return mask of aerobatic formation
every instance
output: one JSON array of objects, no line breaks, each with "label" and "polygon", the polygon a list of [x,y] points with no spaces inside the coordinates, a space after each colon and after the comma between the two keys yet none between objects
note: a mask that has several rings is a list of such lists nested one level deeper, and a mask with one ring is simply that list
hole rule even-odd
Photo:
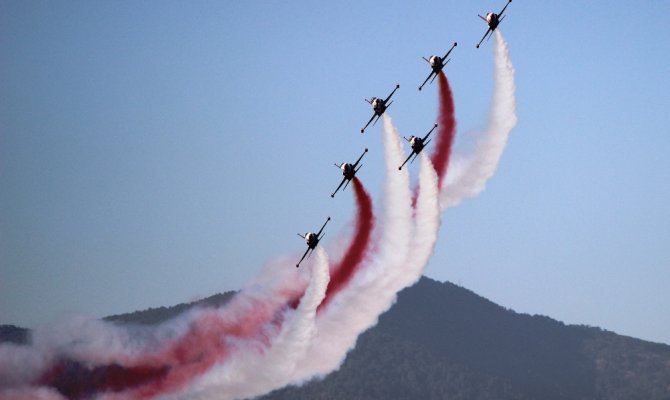
[{"label": "aerobatic formation", "polygon": [[[337,370],[362,332],[375,325],[380,314],[388,310],[395,301],[397,292],[419,280],[433,252],[444,210],[480,193],[494,173],[516,119],[514,73],[506,43],[497,27],[510,0],[499,14],[490,13],[484,18],[490,28],[476,47],[495,32],[494,61],[494,89],[487,129],[475,133],[476,145],[472,154],[451,154],[456,130],[453,96],[444,69],[456,42],[443,57],[435,56],[425,59],[431,66],[430,74],[418,89],[438,78],[439,102],[437,121],[424,137],[409,136],[410,154],[405,155],[401,138],[386,111],[399,85],[384,99],[374,98],[368,101],[375,112],[361,132],[381,118],[385,172],[380,209],[375,213],[371,198],[357,175],[366,148],[355,163],[336,164],[344,177],[331,196],[352,183],[356,211],[352,227],[327,246],[328,252],[320,245],[329,216],[317,233],[298,234],[306,241],[307,248],[295,267],[304,262],[309,268],[289,268],[294,257],[270,260],[252,281],[223,306],[193,309],[157,326],[119,326],[104,321],[79,317],[69,319],[33,332],[28,345],[0,344],[0,399],[145,399],[157,397],[168,399],[242,399],[260,395],[290,384],[298,385]],[[406,163],[418,158],[420,162],[418,186],[412,190]],[[434,138],[436,144],[430,157],[423,151]]]}]

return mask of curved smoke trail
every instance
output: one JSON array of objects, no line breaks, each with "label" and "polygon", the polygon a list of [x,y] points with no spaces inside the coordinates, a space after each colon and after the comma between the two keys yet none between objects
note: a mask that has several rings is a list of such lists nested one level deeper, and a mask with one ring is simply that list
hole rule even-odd
[{"label": "curved smoke trail", "polygon": [[[232,355],[243,353],[260,354],[279,343],[271,340],[279,334],[284,315],[294,302],[299,309],[304,303],[297,304],[303,294],[308,297],[304,275],[309,269],[286,269],[282,262],[272,262],[251,283],[221,309],[203,309],[190,312],[157,327],[139,328],[122,328],[103,321],[80,318],[61,321],[58,326],[34,332],[32,346],[0,345],[0,397],[4,398],[13,393],[20,397],[46,395],[59,397],[60,393],[71,399],[86,398],[106,393],[105,398],[150,398],[160,394],[179,392],[216,367],[227,364]],[[337,279],[332,287],[325,283],[331,299],[344,287],[364,260],[374,223],[371,198],[358,179],[354,179],[353,185],[358,207],[355,232],[343,257],[333,269]],[[291,334],[298,334],[300,330],[292,330]],[[293,336],[285,333],[284,338]]]},{"label": "curved smoke trail", "polygon": [[354,177],[352,181],[357,206],[356,225],[355,231],[351,238],[351,242],[342,259],[331,267],[331,277],[324,300],[319,306],[319,311],[322,311],[332,300],[350,281],[359,267],[362,265],[368,250],[374,225],[374,219],[372,201],[371,197],[367,192],[358,178]]},{"label": "curved smoke trail", "polygon": [[474,154],[468,157],[454,160],[441,191],[441,207],[444,209],[458,205],[465,198],[476,196],[484,190],[487,181],[494,174],[499,162],[511,131],[517,123],[515,93],[514,68],[511,62],[507,45],[499,28],[496,32],[496,42],[493,48],[494,58],[494,71],[495,87],[487,127],[478,140]]},{"label": "curved smoke trail", "polygon": [[324,298],[329,280],[329,268],[327,254],[323,248],[316,247],[316,259],[311,269],[311,280],[296,310],[291,310],[280,333],[273,340],[267,351],[251,353],[239,353],[223,364],[214,368],[196,381],[186,394],[175,396],[176,398],[203,399],[231,399],[246,398],[260,395],[287,384],[296,367],[296,363],[304,357],[311,346],[318,329],[315,324],[317,308]]},{"label": "curved smoke trail", "polygon": [[433,165],[438,175],[438,187],[442,188],[445,175],[446,175],[452,149],[456,128],[455,110],[452,92],[447,78],[443,71],[439,72],[439,100],[438,123],[438,129],[436,143],[431,159]]},{"label": "curved smoke trail", "polygon": [[[112,354],[107,357],[117,357],[114,362],[101,364],[83,355],[74,356],[68,349],[58,348],[53,350],[61,353],[42,375],[37,384],[53,388],[70,399],[86,398],[107,393],[119,393],[122,398],[140,399],[181,390],[194,379],[239,351],[251,351],[266,348],[282,322],[277,309],[268,303],[257,301],[244,295],[238,295],[231,307],[223,310],[205,309],[196,311],[191,318],[185,331],[175,339],[160,343],[144,343],[145,348],[138,356],[125,357]],[[98,350],[97,354],[110,354],[108,350]],[[244,318],[238,319],[237,313],[242,314]],[[146,333],[149,329],[143,329],[139,333]],[[167,326],[172,330],[174,322]],[[152,351],[153,346],[160,350]]]},{"label": "curved smoke trail", "polygon": [[419,190],[416,204],[414,232],[411,237],[410,247],[404,274],[399,277],[396,287],[398,291],[417,282],[423,273],[428,262],[433,253],[437,241],[441,218],[439,202],[439,177],[430,160],[425,154],[420,153],[421,168],[419,178]]},{"label": "curved smoke trail", "polygon": [[[415,226],[411,201],[412,194],[409,184],[409,174],[405,171],[398,171],[397,166],[404,160],[400,138],[389,117],[384,116],[384,139],[386,174],[384,186],[384,201],[379,228],[381,232],[371,263],[360,270],[329,308],[319,315],[317,322],[319,329],[313,349],[300,364],[294,375],[293,383],[301,383],[313,377],[327,374],[340,366],[349,350],[353,348],[359,335],[377,323],[378,317],[392,306],[396,299],[397,291],[415,282],[420,276],[424,266],[418,263],[429,258],[435,241],[427,236],[436,237],[439,226],[439,213],[437,193],[437,176],[427,157],[422,157],[419,190],[416,213],[422,226]],[[421,245],[410,251],[411,246],[417,244],[413,236],[424,239]],[[431,216],[435,219],[429,224],[422,224]]]},{"label": "curved smoke trail", "polygon": [[[400,139],[389,117],[384,116],[384,141],[386,168],[381,220],[370,263],[361,268],[370,245],[372,226],[360,226],[362,199],[366,198],[372,216],[370,196],[362,196],[356,179],[353,186],[360,206],[356,232],[364,232],[360,246],[355,238],[339,265],[333,268],[336,283],[328,294],[328,263],[324,252],[317,250],[311,280],[305,270],[287,272],[270,266],[248,287],[223,308],[194,310],[157,328],[120,328],[101,321],[79,321],[53,333],[37,330],[31,346],[0,345],[0,398],[18,398],[73,399],[100,396],[107,398],[148,398],[172,393],[172,397],[207,398],[213,392],[233,398],[263,393],[289,382],[297,383],[336,370],[355,344],[359,334],[376,324],[378,317],[394,303],[398,291],[418,280],[434,248],[440,223],[437,195],[443,208],[454,206],[465,198],[479,194],[495,171],[510,132],[516,123],[514,72],[502,34],[497,30],[494,49],[495,89],[488,125],[472,157],[459,160],[434,156],[439,168],[437,173],[428,158],[422,154],[418,196],[413,210],[408,172],[395,169],[404,160]],[[445,77],[445,85],[440,84],[440,117],[453,117],[453,100]],[[452,122],[451,134],[438,131],[438,150],[450,149],[452,140],[455,120],[441,123],[446,130]],[[304,293],[295,311],[289,304]],[[329,306],[319,310],[319,305],[325,297]]]},{"label": "curved smoke trail", "polygon": [[280,330],[292,290],[280,287],[262,289],[253,286],[239,293],[221,309],[209,308],[193,310],[156,327],[118,327],[108,322],[86,319],[80,317],[62,321],[57,324],[34,331],[30,346],[0,345],[0,397],[5,397],[7,393],[33,393],[44,392],[59,393],[70,399],[88,398],[106,393],[119,393],[124,397],[131,392],[133,398],[150,398],[159,394],[179,391],[215,365],[225,362],[230,355],[239,352],[257,352],[266,349]]},{"label": "curved smoke trail", "polygon": [[[279,385],[285,384],[288,363],[296,361],[314,336],[314,320],[317,308],[323,299],[328,282],[328,263],[324,250],[317,249],[315,271],[296,311],[290,308],[285,297],[275,294],[273,302],[253,292],[241,292],[222,309],[202,309],[191,312],[156,328],[132,328],[124,329],[102,321],[80,319],[61,323],[70,333],[63,334],[64,329],[57,329],[53,335],[38,331],[32,346],[0,345],[0,398],[35,398],[47,396],[54,398],[80,399],[101,397],[107,399],[140,399],[191,390],[192,383],[206,378],[215,366],[233,364],[239,366],[239,359],[247,360],[254,355],[275,360],[262,366],[279,365],[277,358],[282,360],[282,374],[265,369],[265,381],[259,379],[260,367],[245,376],[240,375],[239,368],[226,383],[232,389],[246,390],[275,382]],[[79,333],[73,332],[75,325],[82,329]],[[293,358],[286,355],[295,354]]]}]

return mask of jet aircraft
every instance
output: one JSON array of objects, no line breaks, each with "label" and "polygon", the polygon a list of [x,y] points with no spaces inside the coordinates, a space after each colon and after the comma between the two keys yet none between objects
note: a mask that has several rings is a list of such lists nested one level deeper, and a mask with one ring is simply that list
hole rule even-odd
[{"label": "jet aircraft", "polygon": [[391,104],[389,101],[392,96],[399,87],[398,83],[389,96],[385,99],[373,97],[370,100],[366,99],[364,100],[367,102],[373,107],[374,113],[366,125],[361,129],[361,133],[364,133],[364,131],[369,125],[373,120],[375,120],[373,124],[374,125],[380,117]]},{"label": "jet aircraft", "polygon": [[508,2],[503,8],[499,14],[494,13],[490,12],[486,14],[486,18],[480,15],[477,15],[487,23],[489,27],[487,31],[480,41],[476,46],[478,49],[485,38],[489,37],[495,31],[499,24],[504,18],[503,14],[508,5],[512,2],[512,0],[508,0]]},{"label": "jet aircraft", "polygon": [[296,264],[296,268],[298,268],[301,262],[304,260],[306,256],[311,255],[311,253],[316,247],[323,236],[322,234],[323,230],[330,219],[329,216],[326,221],[319,231],[318,233],[307,232],[304,236],[298,233],[298,236],[302,237],[306,242],[308,247],[299,262]]},{"label": "jet aircraft", "polygon": [[430,81],[432,85],[432,82],[437,76],[443,68],[451,59],[447,59],[447,58],[453,49],[457,46],[457,42],[454,42],[452,48],[446,53],[444,57],[435,56],[435,55],[431,56],[427,59],[423,57],[424,60],[429,63],[432,69],[431,73],[429,75],[423,83],[417,90],[421,91],[423,86],[427,83],[429,79],[434,78]]},{"label": "jet aircraft", "polygon": [[331,194],[331,198],[333,198],[337,192],[342,186],[344,183],[344,191],[357,172],[362,166],[357,166],[363,157],[369,150],[365,148],[364,152],[354,164],[345,163],[339,164],[341,165],[333,164],[337,167],[342,171],[343,178],[341,182],[335,191]]},{"label": "jet aircraft", "polygon": [[432,139],[427,140],[429,136],[438,125],[437,122],[430,131],[423,138],[412,136],[409,138],[404,138],[409,142],[412,149],[412,153],[408,157],[398,169],[401,170],[404,165],[413,157],[412,162],[414,161],[419,154],[423,149]]}]

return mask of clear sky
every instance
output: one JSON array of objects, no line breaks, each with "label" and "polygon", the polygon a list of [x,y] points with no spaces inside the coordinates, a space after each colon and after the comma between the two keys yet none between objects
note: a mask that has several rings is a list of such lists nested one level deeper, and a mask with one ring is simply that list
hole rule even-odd
[{"label": "clear sky", "polygon": [[[421,57],[446,52],[454,40],[459,42],[446,69],[454,94],[458,127],[456,152],[468,149],[468,132],[485,126],[492,90],[492,41],[474,49],[487,26],[475,15],[503,8],[503,1],[449,1],[292,2],[248,1],[194,2],[0,1],[0,322],[32,327],[74,312],[100,316],[178,303],[242,287],[270,258],[301,253],[305,245],[294,233],[317,229],[328,214],[334,217],[325,240],[335,237],[353,217],[352,190],[330,197],[341,176],[331,163],[356,160],[365,146],[371,148],[358,175],[378,200],[383,172],[380,124],[359,134],[371,111],[363,98],[387,95],[396,83],[402,85],[389,112],[403,135],[427,132],[437,116],[437,84],[416,90],[430,70]],[[445,213],[436,252],[427,269],[427,276],[456,283],[517,312],[544,314],[568,323],[582,323],[649,340],[670,343],[670,132],[668,128],[670,43],[664,17],[670,14],[670,2],[516,1],[511,4],[501,26],[516,70],[518,122],[496,173],[483,194]]]}]

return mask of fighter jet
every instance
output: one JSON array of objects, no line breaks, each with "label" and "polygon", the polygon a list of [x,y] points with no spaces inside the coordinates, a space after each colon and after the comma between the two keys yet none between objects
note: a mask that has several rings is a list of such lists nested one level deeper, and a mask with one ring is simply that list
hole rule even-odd
[{"label": "fighter jet", "polygon": [[370,123],[374,120],[373,127],[379,118],[391,104],[389,101],[392,96],[399,87],[398,83],[395,88],[388,97],[384,99],[373,97],[370,100],[366,99],[364,100],[373,106],[374,113],[366,125],[361,129],[361,133],[364,133],[364,130],[368,127]]},{"label": "fighter jet", "polygon": [[365,148],[364,152],[354,164],[345,163],[339,164],[341,165],[333,164],[337,167],[342,171],[343,178],[341,182],[335,191],[330,195],[333,199],[335,195],[340,188],[344,184],[344,191],[348,185],[362,165],[357,168],[359,163],[363,157],[369,150]]},{"label": "fighter jet", "polygon": [[435,56],[435,55],[431,56],[427,59],[423,57],[424,60],[429,63],[432,69],[431,73],[429,75],[423,83],[418,89],[421,91],[423,87],[428,81],[432,76],[431,84],[443,68],[451,59],[447,59],[447,58],[453,49],[457,46],[457,42],[454,42],[452,48],[446,53],[444,57]]},{"label": "fighter jet", "polygon": [[330,219],[329,216],[326,221],[317,234],[308,231],[305,235],[297,234],[301,237],[306,241],[308,247],[300,260],[296,265],[296,268],[298,268],[300,263],[304,260],[306,256],[311,255],[311,253],[316,247],[323,236],[322,234],[323,230]]},{"label": "fighter jet", "polygon": [[490,12],[486,14],[486,18],[480,15],[477,15],[487,23],[489,27],[487,31],[483,37],[480,41],[476,46],[476,48],[479,48],[484,39],[490,36],[495,31],[499,24],[504,18],[503,14],[508,5],[512,2],[512,0],[508,0],[508,3],[504,7],[499,14],[494,13]]},{"label": "fighter jet", "polygon": [[409,138],[404,138],[409,142],[412,149],[412,153],[408,157],[398,169],[401,170],[404,165],[412,158],[412,163],[423,149],[432,139],[427,140],[432,131],[438,126],[437,122],[430,131],[423,138],[412,136]]}]

